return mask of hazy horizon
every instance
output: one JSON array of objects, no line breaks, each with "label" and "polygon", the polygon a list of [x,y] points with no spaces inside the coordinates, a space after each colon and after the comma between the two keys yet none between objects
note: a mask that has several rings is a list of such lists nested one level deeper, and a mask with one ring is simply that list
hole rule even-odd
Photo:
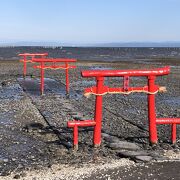
[{"label": "hazy horizon", "polygon": [[1,41],[0,39],[0,47],[7,46],[61,46],[78,47],[180,47],[180,41],[170,41],[152,42],[145,42],[147,41],[141,42],[134,41],[128,42],[107,42],[101,43],[103,42],[93,43],[81,43],[69,42],[69,43],[54,41]]}]

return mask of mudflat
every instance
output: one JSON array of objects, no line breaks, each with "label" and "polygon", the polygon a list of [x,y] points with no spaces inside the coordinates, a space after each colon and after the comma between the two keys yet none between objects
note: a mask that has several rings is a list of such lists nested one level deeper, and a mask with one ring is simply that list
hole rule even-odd
[{"label": "mudflat", "polygon": [[[40,96],[39,85],[39,71],[34,69],[32,64],[28,64],[28,74],[26,79],[22,79],[22,72],[23,68],[22,64],[15,60],[9,61],[4,60],[0,62],[0,171],[1,179],[105,179],[179,179],[180,151],[180,129],[177,124],[177,145],[172,145],[170,140],[171,134],[171,127],[168,125],[158,125],[158,132],[159,142],[157,146],[153,147],[149,145],[149,139],[147,109],[147,95],[142,93],[126,95],[117,94],[115,95],[104,95],[103,100],[102,144],[100,148],[93,148],[93,128],[79,128],[79,151],[73,151],[72,144],[72,129],[67,128],[67,121],[75,119],[94,119],[95,96],[87,98],[82,95],[85,88],[95,85],[95,80],[92,78],[81,78],[81,71],[89,69],[151,69],[168,65],[172,68],[170,75],[157,78],[156,83],[167,88],[167,93],[156,94],[156,109],[158,117],[180,117],[180,59],[158,59],[138,61],[133,60],[113,62],[109,63],[108,62],[78,61],[76,69],[70,70],[70,97],[67,98],[65,92],[65,78],[63,70],[52,71],[48,69],[45,73],[45,95]],[[118,87],[123,85],[122,79],[118,78],[107,78],[105,84],[112,87]],[[130,83],[135,86],[146,85],[147,79],[138,77],[130,79]]]}]

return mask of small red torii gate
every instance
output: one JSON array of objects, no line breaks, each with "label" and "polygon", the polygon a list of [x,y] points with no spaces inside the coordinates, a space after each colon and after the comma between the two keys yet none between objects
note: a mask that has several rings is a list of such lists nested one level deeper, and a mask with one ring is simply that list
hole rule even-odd
[{"label": "small red torii gate", "polygon": [[[25,78],[26,77],[27,69],[27,63],[33,63],[32,59],[33,61],[33,57],[34,58],[38,56],[39,57],[44,58],[49,55],[47,54],[49,53],[24,53],[17,55],[22,57],[24,58],[19,61],[23,63],[23,77]],[[30,59],[31,60],[28,59],[29,57]]]},{"label": "small red torii gate", "polygon": [[[155,80],[157,76],[169,75],[170,71],[170,67],[163,67],[165,68],[160,68],[149,70],[92,70],[82,71],[82,77],[96,77],[96,86],[89,88],[85,88],[85,95],[89,95],[92,94],[96,95],[95,110],[94,116],[94,120],[88,120],[80,121],[76,120],[72,121],[68,121],[67,126],[73,128],[74,148],[78,150],[78,127],[94,126],[94,146],[99,147],[101,143],[102,113],[103,95],[110,93],[111,94],[129,94],[135,92],[143,92],[148,94],[148,108],[149,130],[149,138],[151,144],[157,144],[158,139],[157,136],[157,129],[156,124],[172,124],[172,143],[176,143],[176,124],[180,124],[180,118],[156,118],[155,103],[155,94],[160,91],[165,91],[165,87],[160,87],[157,85],[155,85]],[[124,84],[122,88],[112,88],[104,85],[104,77],[124,77]],[[147,77],[148,81],[147,86],[141,87],[129,87],[129,79],[134,76],[143,76]]]}]

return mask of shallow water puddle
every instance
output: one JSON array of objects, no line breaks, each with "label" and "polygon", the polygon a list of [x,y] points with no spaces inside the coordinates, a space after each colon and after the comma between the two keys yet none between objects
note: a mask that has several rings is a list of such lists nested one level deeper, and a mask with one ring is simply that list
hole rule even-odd
[{"label": "shallow water puddle", "polygon": [[0,112],[0,125],[6,125],[4,126],[8,125],[12,125],[15,121],[13,120],[13,116],[10,112],[6,113],[4,113]]},{"label": "shallow water puddle", "polygon": [[89,70],[113,70],[115,68],[110,67],[106,67],[98,66],[93,66],[89,67]]},{"label": "shallow water puddle", "polygon": [[[18,78],[18,80],[21,86],[24,90],[25,91],[30,94],[33,95],[40,95],[40,79],[36,79],[28,77],[27,78],[23,79],[25,78]],[[61,83],[56,81],[56,80],[48,78],[46,78],[45,77],[44,82],[45,83],[44,90],[45,95],[46,93],[50,93],[65,94],[65,88],[64,84]]]},{"label": "shallow water puddle", "polygon": [[162,101],[164,103],[170,106],[176,107],[180,107],[180,97],[171,97],[170,99],[166,99]]},{"label": "shallow water puddle", "polygon": [[[45,78],[44,81],[45,86],[44,87],[44,94],[53,94],[66,96],[66,88],[64,84],[53,79],[49,78]],[[41,93],[40,92],[40,79],[35,79],[28,77],[26,79],[22,78],[18,78],[19,83],[24,90],[26,92],[30,94],[31,95],[38,95],[38,97]],[[70,88],[70,96],[71,98],[75,97],[76,98],[80,98],[80,95],[79,95],[71,90],[71,86]]]},{"label": "shallow water puddle", "polygon": [[96,85],[96,81],[94,80],[84,80],[82,81],[76,81],[75,84],[79,86],[83,86],[84,87],[83,90],[85,87],[94,86]]},{"label": "shallow water puddle", "polygon": [[2,87],[0,87],[0,99],[8,99],[12,100],[10,99],[16,100],[21,99],[23,96],[23,91],[19,84],[13,84],[13,85]]}]

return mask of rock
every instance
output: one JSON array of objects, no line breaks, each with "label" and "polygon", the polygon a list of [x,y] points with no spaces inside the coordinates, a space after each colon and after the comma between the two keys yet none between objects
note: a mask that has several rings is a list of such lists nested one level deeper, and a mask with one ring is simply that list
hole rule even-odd
[{"label": "rock", "polygon": [[4,171],[0,173],[0,176],[6,176],[10,175],[10,172]]},{"label": "rock", "polygon": [[153,158],[157,161],[166,161],[170,159],[167,157],[160,156],[159,157],[155,157]]},{"label": "rock", "polygon": [[120,141],[116,143],[109,143],[107,146],[112,149],[115,150],[121,149],[132,150],[138,150],[141,148],[139,146],[134,143],[132,143],[124,141]]},{"label": "rock", "polygon": [[27,132],[31,132],[37,130],[35,131],[40,130],[42,130],[44,127],[44,125],[40,123],[29,123],[31,124],[26,124],[28,125],[24,126],[22,130]]},{"label": "rock", "polygon": [[6,163],[10,161],[6,158],[1,158],[0,156],[0,165],[2,163]]},{"label": "rock", "polygon": [[8,81],[5,81],[1,82],[2,87],[3,86],[7,86],[10,85],[10,82]]},{"label": "rock", "polygon": [[151,152],[148,154],[154,158],[158,158],[162,156],[161,155],[160,152]]},{"label": "rock", "polygon": [[73,115],[71,116],[76,115],[79,113],[72,111],[74,112],[69,112],[69,115]]},{"label": "rock", "polygon": [[61,112],[65,112],[69,114],[70,114],[71,110],[69,109],[64,108],[64,110],[62,107]]},{"label": "rock", "polygon": [[102,137],[104,138],[105,137],[109,137],[110,135],[106,133],[101,133]]},{"label": "rock", "polygon": [[12,178],[16,179],[20,179],[20,175],[18,174],[17,174]]},{"label": "rock", "polygon": [[3,159],[1,157],[0,160],[0,164],[4,163]]},{"label": "rock", "polygon": [[110,143],[117,143],[121,140],[120,139],[114,136],[109,136],[111,135],[103,137],[105,141],[106,141]]},{"label": "rock", "polygon": [[146,162],[148,162],[152,160],[153,158],[150,156],[135,156],[135,160]]},{"label": "rock", "polygon": [[78,115],[74,115],[72,116],[74,120],[84,120],[84,118],[80,115],[76,114]]},{"label": "rock", "polygon": [[26,173],[24,172],[23,172],[19,175],[22,177],[26,177]]},{"label": "rock", "polygon": [[16,161],[16,158],[12,158],[12,161]]},{"label": "rock", "polygon": [[132,158],[130,157],[141,156],[148,156],[149,155],[148,152],[144,151],[118,151],[118,154],[121,156],[125,157],[129,157]]},{"label": "rock", "polygon": [[60,143],[68,149],[72,148],[73,146],[71,142],[67,142],[64,141]]}]

